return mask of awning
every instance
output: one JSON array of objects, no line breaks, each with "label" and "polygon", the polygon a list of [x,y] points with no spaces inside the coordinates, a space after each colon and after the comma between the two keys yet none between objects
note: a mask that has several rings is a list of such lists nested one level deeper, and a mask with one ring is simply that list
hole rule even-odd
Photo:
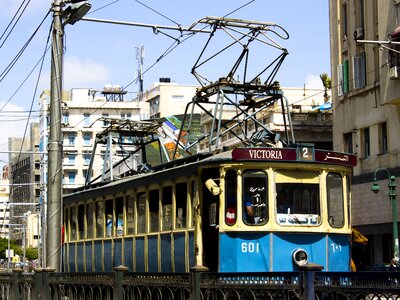
[{"label": "awning", "polygon": [[321,111],[332,110],[332,104],[331,102],[327,102],[323,104],[315,107],[311,109],[313,110],[311,111],[319,110]]},{"label": "awning", "polygon": [[400,40],[400,27],[397,27],[396,29],[389,34],[390,41],[399,42]]}]

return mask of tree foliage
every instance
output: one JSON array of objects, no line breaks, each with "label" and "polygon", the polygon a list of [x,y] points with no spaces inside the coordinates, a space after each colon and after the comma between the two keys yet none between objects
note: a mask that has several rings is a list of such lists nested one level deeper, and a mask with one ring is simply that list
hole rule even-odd
[{"label": "tree foliage", "polygon": [[[0,238],[0,258],[5,259],[6,259],[6,250],[8,250],[8,239],[6,238]],[[18,241],[14,240],[10,240],[10,249],[14,250],[14,254],[17,254],[21,256],[23,255],[23,250],[21,246],[19,244],[18,246]],[[32,248],[27,248],[26,251],[26,256],[28,259],[32,259],[31,257],[35,257],[34,253],[35,253],[34,251],[30,250]],[[36,259],[37,257],[37,249],[34,248],[35,252],[36,250],[36,258],[33,258],[33,259]],[[28,249],[29,251],[29,258],[28,256]]]}]

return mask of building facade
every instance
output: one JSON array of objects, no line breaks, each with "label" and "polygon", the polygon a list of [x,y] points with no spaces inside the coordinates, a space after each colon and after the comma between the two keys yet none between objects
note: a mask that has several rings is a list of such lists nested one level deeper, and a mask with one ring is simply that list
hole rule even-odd
[{"label": "building facade", "polygon": [[[287,131],[290,136],[293,134],[296,143],[306,143],[313,144],[315,148],[332,150],[332,110],[329,108],[331,103],[327,101],[331,95],[328,92],[328,99],[324,98],[325,90],[312,88],[282,88],[283,95],[287,101],[290,113],[291,122],[293,127],[293,132]],[[264,110],[256,115],[256,118],[273,132],[280,135],[283,140],[286,140],[286,134],[285,123],[288,124],[288,118],[283,116],[282,111],[282,107],[280,103],[276,102],[268,109]],[[238,139],[234,137],[231,132],[226,135],[222,136],[220,146],[230,148],[244,145],[238,145]],[[202,130],[205,132],[210,132],[212,127],[212,118],[208,115],[202,112],[201,117]],[[203,139],[199,145],[199,151],[208,151],[209,145],[209,139]],[[222,114],[223,119],[229,119],[236,113],[235,108],[231,110],[226,109]],[[233,130],[237,136],[242,137],[245,129],[239,126]],[[255,132],[254,124],[251,124],[248,129],[250,134]],[[325,103],[329,109],[321,109]]]},{"label": "building facade", "polygon": [[149,106],[149,114],[150,118],[154,119],[174,115],[179,115],[184,114],[187,103],[191,101],[195,93],[198,86],[190,85],[179,85],[175,82],[171,82],[171,78],[160,78],[160,81],[152,84],[150,88],[143,93],[143,99]]},{"label": "building facade", "polygon": [[29,134],[25,138],[14,137],[9,138],[9,181],[10,185],[9,202],[8,206],[10,211],[9,221],[13,224],[19,224],[26,229],[22,231],[12,230],[11,238],[23,241],[26,247],[38,247],[39,237],[39,226],[36,220],[39,219],[40,211],[39,205],[42,186],[40,183],[40,168],[39,141],[39,123],[31,123],[29,127]]},{"label": "building facade", "polygon": [[[400,134],[399,106],[400,100],[399,45],[389,43],[389,41],[399,41],[397,35],[400,23],[400,0],[384,0],[380,1],[370,0],[339,0],[330,2],[330,23],[332,94],[334,111],[333,128],[333,142],[334,150],[355,153],[358,158],[352,182],[352,222],[369,240],[367,246],[354,250],[361,259],[358,263],[360,268],[374,264],[389,263],[394,254],[393,223],[393,214],[387,186],[390,175],[400,176],[400,140],[397,138]],[[382,191],[375,194],[370,190],[375,174]],[[398,209],[394,214],[398,215]]]},{"label": "building facade", "polygon": [[[124,100],[125,91],[123,92],[117,87],[106,87],[103,91],[98,91],[84,88],[80,89],[73,89],[69,92],[64,92],[62,104],[62,125],[63,147],[63,193],[65,194],[76,188],[84,185],[87,174],[92,157],[93,157],[93,164],[91,178],[95,178],[101,175],[103,171],[103,164],[106,153],[106,145],[100,145],[93,154],[93,148],[97,134],[107,128],[113,119],[139,120],[144,116],[141,113],[141,104],[133,100]],[[41,151],[45,154],[48,141],[49,127],[49,108],[50,95],[49,91],[44,91],[40,98],[40,143]],[[44,183],[47,182],[47,153],[42,156],[42,167],[41,176]]]},{"label": "building facade", "polygon": [[3,168],[2,177],[0,183],[0,221],[2,225],[1,227],[0,234],[0,238],[9,238],[9,226],[8,226],[10,218],[10,208],[8,204],[9,202],[9,186],[8,171],[9,167],[10,166],[6,165]]}]

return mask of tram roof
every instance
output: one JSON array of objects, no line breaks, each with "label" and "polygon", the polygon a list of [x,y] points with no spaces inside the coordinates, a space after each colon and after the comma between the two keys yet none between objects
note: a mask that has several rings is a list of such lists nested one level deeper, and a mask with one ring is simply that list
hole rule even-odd
[{"label": "tram roof", "polygon": [[167,180],[173,178],[172,174],[179,174],[179,176],[187,176],[196,173],[199,165],[236,161],[248,161],[292,162],[325,164],[338,165],[352,167],[356,165],[356,157],[351,154],[322,150],[314,150],[313,147],[305,146],[301,146],[296,148],[238,148],[231,150],[221,152],[207,153],[201,153],[153,167],[151,172],[134,174],[114,181],[103,182],[86,187],[79,188],[73,193],[64,196],[64,204],[71,202],[82,200],[82,195],[86,198],[95,198],[104,195],[104,189],[107,189],[107,194],[122,192],[128,189],[141,185],[155,175],[158,181]]}]

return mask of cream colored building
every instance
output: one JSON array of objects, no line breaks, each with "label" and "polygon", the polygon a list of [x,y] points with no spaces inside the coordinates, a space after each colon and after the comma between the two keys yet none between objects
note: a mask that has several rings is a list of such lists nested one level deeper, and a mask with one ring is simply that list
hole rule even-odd
[{"label": "cream colored building", "polygon": [[184,114],[187,103],[191,101],[195,93],[198,86],[190,85],[179,85],[175,82],[171,82],[170,78],[163,78],[158,82],[153,83],[149,89],[144,92],[143,96],[143,100],[149,104],[149,114],[150,118],[160,118],[173,115],[177,115]]},{"label": "cream colored building", "polygon": [[[324,93],[324,89],[308,88],[303,88],[281,88],[289,107],[291,120],[293,127],[293,132],[296,143],[309,143],[314,144],[315,148],[324,149],[332,149],[332,112],[330,109],[320,111],[319,107],[325,103]],[[286,140],[285,133],[284,119],[282,113],[282,107],[279,102],[275,102],[271,107],[257,114],[256,117],[262,124],[266,125],[271,131],[280,135],[283,140]],[[238,144],[239,140],[231,133],[226,134],[221,137],[220,147],[230,147],[243,146]],[[201,123],[205,132],[210,132],[212,127],[212,118],[204,112],[201,116]],[[224,120],[231,119],[237,112],[235,107],[229,109],[225,109],[222,116]],[[209,147],[209,140],[208,138],[201,141],[199,145],[199,151],[208,151]],[[240,126],[234,129],[236,136],[242,137],[245,129]],[[250,124],[248,136],[255,132],[254,124]],[[287,117],[285,122],[288,123]],[[293,134],[289,131],[290,136]]]},{"label": "cream colored building", "polygon": [[[118,86],[116,87],[107,87],[101,91],[84,88],[80,89],[73,89],[69,92],[64,92],[63,96],[62,107],[63,160],[63,183],[64,193],[68,193],[70,190],[84,185],[90,162],[93,154],[94,160],[91,178],[95,178],[102,175],[103,168],[103,163],[106,152],[106,145],[101,145],[97,148],[95,153],[92,153],[95,140],[97,133],[102,131],[107,128],[111,119],[120,119],[137,120],[148,117],[146,110],[141,110],[142,103],[132,100],[124,100],[125,93],[120,90]],[[48,91],[44,91],[40,98],[40,110],[41,114],[40,119],[40,135],[42,151],[45,151],[48,140],[48,135],[49,131],[48,126],[49,115],[48,106],[50,98]],[[46,163],[43,163],[42,177],[45,181],[47,171],[46,167]],[[47,154],[42,157],[43,162],[47,162]]]},{"label": "cream colored building", "polygon": [[8,227],[10,216],[10,206],[8,205],[9,201],[9,181],[7,178],[3,178],[0,182],[0,221],[2,224],[0,234],[0,238],[8,238],[9,236],[9,227]]},{"label": "cream colored building", "polygon": [[[334,150],[356,153],[358,159],[352,182],[352,222],[369,240],[368,246],[362,249],[357,246],[355,250],[362,259],[362,265],[388,263],[393,255],[393,240],[392,236],[393,216],[388,194],[388,173],[397,177],[400,173],[400,124],[399,120],[400,86],[400,62],[399,45],[387,43],[389,38],[397,42],[396,33],[400,24],[400,0],[337,0],[329,1],[330,9],[331,69],[332,77],[332,94],[334,110],[333,131]],[[385,168],[376,173],[382,191],[374,195],[371,189],[374,173],[379,168]]]}]

